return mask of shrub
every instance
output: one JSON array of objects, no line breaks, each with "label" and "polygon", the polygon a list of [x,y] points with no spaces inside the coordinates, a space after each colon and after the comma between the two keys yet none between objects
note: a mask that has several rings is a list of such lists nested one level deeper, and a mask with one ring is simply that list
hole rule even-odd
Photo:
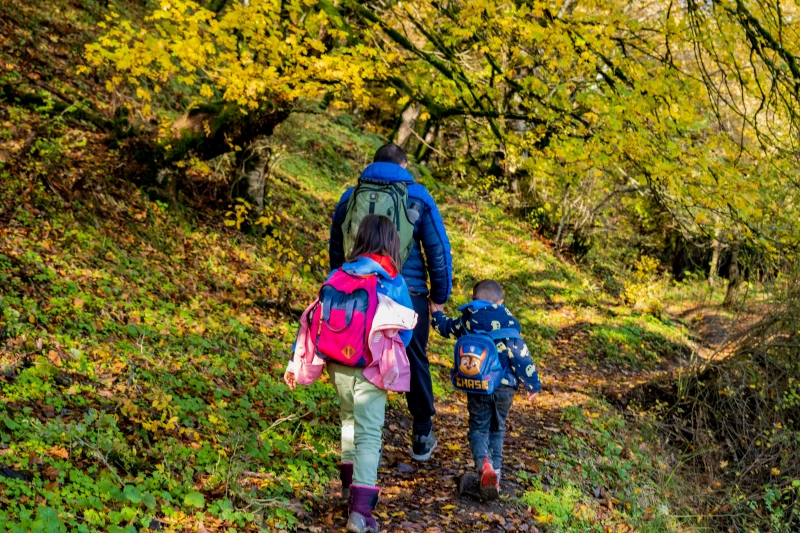
[{"label": "shrub", "polygon": [[661,316],[664,310],[664,299],[668,285],[668,277],[659,274],[660,262],[651,256],[642,255],[635,263],[632,279],[624,282],[624,300],[632,306],[634,310],[651,314],[657,317]]}]

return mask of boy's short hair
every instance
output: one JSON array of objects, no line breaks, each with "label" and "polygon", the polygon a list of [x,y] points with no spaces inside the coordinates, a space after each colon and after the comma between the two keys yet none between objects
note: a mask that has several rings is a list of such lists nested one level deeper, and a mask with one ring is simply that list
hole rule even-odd
[{"label": "boy's short hair", "polygon": [[483,280],[476,284],[473,289],[473,300],[485,300],[493,303],[497,303],[503,300],[503,293],[501,285],[493,280]]},{"label": "boy's short hair", "polygon": [[373,162],[377,163],[380,162],[386,162],[401,165],[407,162],[407,157],[405,151],[400,146],[390,143],[380,147],[376,152],[374,156]]}]

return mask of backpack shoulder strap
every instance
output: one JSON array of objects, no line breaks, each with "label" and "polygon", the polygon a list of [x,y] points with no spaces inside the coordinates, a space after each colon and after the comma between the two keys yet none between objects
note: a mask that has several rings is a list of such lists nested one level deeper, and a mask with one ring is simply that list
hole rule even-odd
[{"label": "backpack shoulder strap", "polygon": [[511,338],[518,339],[522,338],[520,334],[516,329],[510,328],[500,328],[502,329],[492,330],[484,333],[496,341],[500,339]]}]

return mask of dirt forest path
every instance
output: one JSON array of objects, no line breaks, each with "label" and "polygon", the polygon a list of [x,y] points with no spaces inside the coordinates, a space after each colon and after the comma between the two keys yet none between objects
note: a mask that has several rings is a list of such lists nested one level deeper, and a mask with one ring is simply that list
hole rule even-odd
[{"label": "dirt forest path", "polygon": [[[429,461],[420,464],[410,459],[410,417],[401,409],[388,410],[384,436],[384,453],[379,475],[382,491],[376,514],[382,532],[422,532],[429,533],[455,531],[537,531],[530,525],[531,517],[528,508],[512,504],[510,498],[520,496],[523,488],[510,476],[503,477],[501,500],[483,503],[466,496],[460,497],[456,494],[457,478],[473,467],[467,440],[467,414],[465,396],[455,395],[438,402],[435,424],[439,445]],[[507,471],[539,473],[540,466],[534,452],[548,446],[550,431],[559,431],[557,409],[547,406],[553,396],[545,393],[534,408],[517,397],[509,419],[504,454]],[[316,501],[314,512],[304,520],[306,531],[343,531],[347,518],[346,505],[337,498],[341,487],[337,480],[330,485],[330,496]]]},{"label": "dirt forest path", "polygon": [[[437,398],[435,424],[439,446],[428,462],[418,463],[411,460],[411,419],[402,400],[388,407],[384,429],[384,452],[379,474],[380,500],[375,512],[382,533],[420,532],[431,533],[487,531],[506,531],[541,532],[534,524],[535,511],[520,499],[526,489],[514,475],[521,473],[539,476],[545,487],[554,480],[549,473],[550,460],[556,456],[552,440],[557,434],[569,437],[573,430],[561,417],[566,407],[585,404],[593,398],[621,399],[626,391],[676,369],[680,363],[677,359],[652,371],[630,371],[589,361],[585,354],[575,350],[574,343],[582,333],[579,327],[564,327],[559,334],[560,357],[539,364],[545,388],[532,405],[520,394],[516,395],[509,419],[504,446],[504,473],[499,501],[481,502],[469,496],[459,496],[456,489],[459,476],[473,469],[467,438],[468,420],[465,395],[456,393]],[[340,482],[331,481],[327,495],[314,501],[312,512],[300,517],[300,530],[316,532],[345,531],[347,505],[339,499]]]}]

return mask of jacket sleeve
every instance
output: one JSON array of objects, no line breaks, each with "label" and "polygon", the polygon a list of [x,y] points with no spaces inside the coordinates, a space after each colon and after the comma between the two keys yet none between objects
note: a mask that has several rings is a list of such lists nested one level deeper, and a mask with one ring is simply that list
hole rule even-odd
[{"label": "jacket sleeve", "polygon": [[347,204],[350,196],[351,189],[344,193],[336,207],[334,213],[330,231],[329,250],[329,258],[331,271],[341,267],[346,261],[344,246],[342,226],[346,217]]},{"label": "jacket sleeve", "polygon": [[430,299],[437,304],[443,304],[449,299],[452,286],[452,269],[451,248],[441,216],[432,196],[425,190],[423,199],[424,207],[420,220],[419,235],[422,246],[431,286]]},{"label": "jacket sleeve", "polygon": [[435,331],[441,335],[442,337],[456,339],[466,334],[462,318],[460,317],[453,319],[449,318],[441,311],[436,311],[432,317],[432,325]]},{"label": "jacket sleeve", "polygon": [[532,360],[527,344],[521,339],[508,339],[507,343],[510,353],[509,361],[511,368],[525,391],[533,393],[541,391],[541,383],[539,378],[538,371]]},{"label": "jacket sleeve", "polygon": [[[400,285],[392,294],[394,300],[401,305],[410,309],[414,309],[406,282],[402,275],[398,275]],[[398,333],[400,338],[407,348],[413,336],[413,330],[402,330]]]}]

